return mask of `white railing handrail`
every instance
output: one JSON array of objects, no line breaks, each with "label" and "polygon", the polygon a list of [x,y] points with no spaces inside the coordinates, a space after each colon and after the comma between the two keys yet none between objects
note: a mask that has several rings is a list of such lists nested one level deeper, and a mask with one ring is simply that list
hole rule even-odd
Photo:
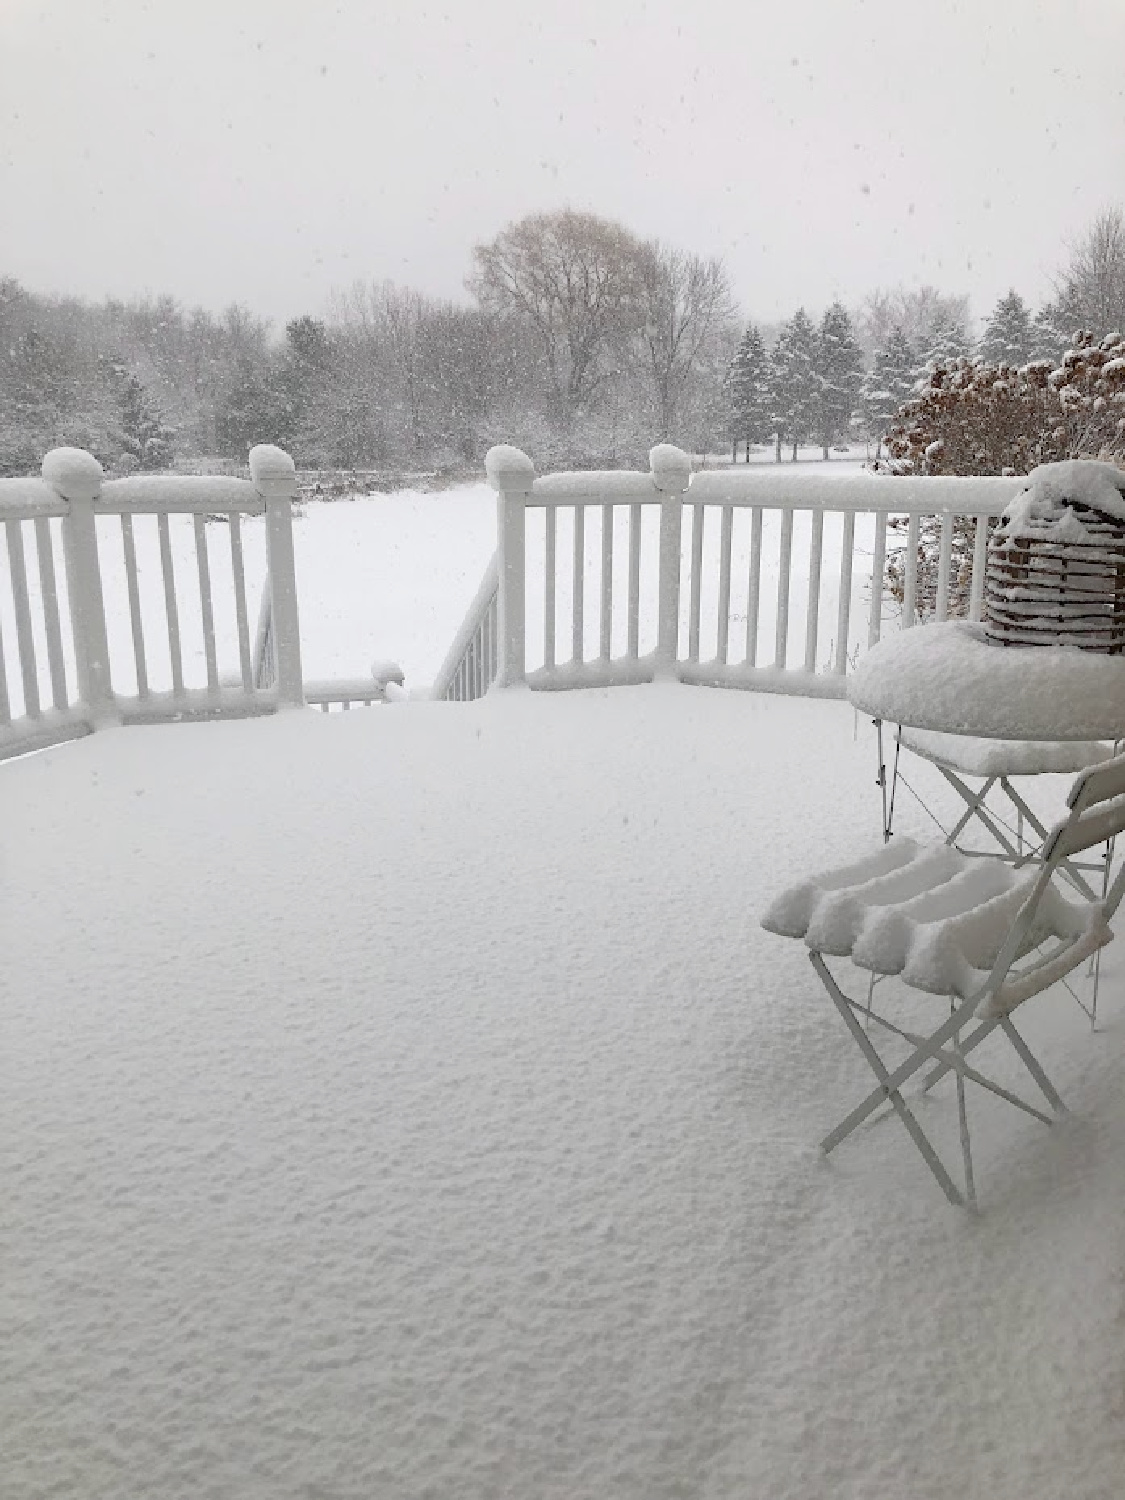
[{"label": "white railing handrail", "polygon": [[743,506],[765,506],[772,509],[819,510],[844,513],[879,512],[927,515],[947,513],[970,517],[1000,515],[1023,482],[1022,478],[981,476],[899,476],[865,472],[841,477],[783,471],[776,474],[708,470],[693,474],[686,496],[686,503]]},{"label": "white railing handrail", "polygon": [[30,519],[40,516],[47,517],[59,517],[68,513],[69,504],[54,487],[41,478],[29,477],[0,477],[0,521]]},{"label": "white railing handrail", "polygon": [[498,554],[494,553],[486,567],[482,580],[448,651],[434,679],[429,696],[434,699],[444,699],[450,690],[473,642],[477,637],[498,591]]},{"label": "white railing handrail", "polygon": [[262,494],[251,481],[225,476],[137,475],[105,481],[94,503],[96,514],[230,514],[261,515],[267,508]]}]

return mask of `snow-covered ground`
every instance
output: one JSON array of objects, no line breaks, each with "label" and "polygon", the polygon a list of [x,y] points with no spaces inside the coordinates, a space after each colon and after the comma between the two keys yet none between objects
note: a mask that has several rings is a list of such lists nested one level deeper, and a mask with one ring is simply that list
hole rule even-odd
[{"label": "snow-covered ground", "polygon": [[[1097,1034],[1067,997],[1035,1000],[1018,1016],[1073,1111],[1051,1130],[974,1091],[970,1097],[981,1217],[950,1210],[895,1120],[875,1122],[824,1161],[815,1143],[871,1082],[799,946],[761,932],[756,919],[771,896],[810,867],[835,863],[875,837],[879,812],[870,732],[843,705],[660,685],[605,693],[499,694],[473,705],[409,704],[358,714],[109,731],[0,769],[0,1165],[3,1274],[0,1309],[0,1461],[5,1499],[223,1496],[581,1500],[949,1500],[1112,1500],[1125,1470],[1121,1153],[1125,1135],[1125,962],[1108,949]],[[944,1085],[920,1109],[941,1150],[956,1159],[955,1113]]]}]

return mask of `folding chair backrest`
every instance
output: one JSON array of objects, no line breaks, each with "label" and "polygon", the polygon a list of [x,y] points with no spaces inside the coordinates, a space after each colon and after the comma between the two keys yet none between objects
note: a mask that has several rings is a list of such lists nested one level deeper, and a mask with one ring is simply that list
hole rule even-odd
[{"label": "folding chair backrest", "polygon": [[1083,771],[1076,779],[1067,798],[1067,806],[1080,812],[1095,804],[1109,800],[1125,794],[1125,753]]},{"label": "folding chair backrest", "polygon": [[1054,863],[1099,844],[1105,843],[1125,830],[1125,754],[1081,773],[1075,782],[1068,797],[1068,805],[1072,810],[1069,818],[1057,825],[1048,837],[1043,850],[1044,861]]}]

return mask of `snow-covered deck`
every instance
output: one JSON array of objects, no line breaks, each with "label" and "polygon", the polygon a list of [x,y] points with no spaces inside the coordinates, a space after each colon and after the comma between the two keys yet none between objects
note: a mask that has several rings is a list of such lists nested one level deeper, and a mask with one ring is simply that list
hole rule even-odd
[{"label": "snow-covered deck", "polygon": [[[1125,1443],[1121,1419],[1125,961],[1107,950],[1098,1035],[1067,1000],[1037,1000],[1019,1015],[1074,1114],[1050,1132],[975,1093],[970,1098],[984,1212],[979,1221],[949,1210],[900,1129],[878,1123],[825,1162],[815,1143],[870,1082],[799,949],[758,929],[759,911],[783,884],[876,838],[879,816],[869,733],[842,704],[663,686],[553,696],[515,691],[469,705],[110,731],[0,769],[0,1172],[4,1311],[0,1331],[0,1439],[5,1496],[161,1496],[638,1500],[689,1497],[1092,1499],[1119,1495]],[[941,1089],[922,1117],[956,1128]]]}]

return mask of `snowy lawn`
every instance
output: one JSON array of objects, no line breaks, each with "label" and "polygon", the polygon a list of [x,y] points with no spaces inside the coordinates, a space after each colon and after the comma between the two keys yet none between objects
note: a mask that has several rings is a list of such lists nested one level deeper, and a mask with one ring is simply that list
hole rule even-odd
[{"label": "snowy lawn", "polygon": [[[1125,962],[1108,950],[1097,1035],[1066,997],[1035,1000],[1018,1017],[1074,1113],[1050,1130],[972,1091],[981,1218],[950,1210],[895,1120],[878,1121],[825,1162],[815,1143],[871,1083],[799,945],[760,932],[756,916],[779,887],[874,840],[879,819],[870,732],[841,705],[662,685],[597,694],[502,694],[468,706],[421,703],[346,715],[112,731],[0,769],[0,1035],[3,1308],[0,1323],[0,1487],[6,1497],[184,1497],[517,1500],[905,1500],[1111,1500],[1124,1472],[1122,1300]],[[957,1148],[949,1085],[921,1113],[951,1161]]]}]

